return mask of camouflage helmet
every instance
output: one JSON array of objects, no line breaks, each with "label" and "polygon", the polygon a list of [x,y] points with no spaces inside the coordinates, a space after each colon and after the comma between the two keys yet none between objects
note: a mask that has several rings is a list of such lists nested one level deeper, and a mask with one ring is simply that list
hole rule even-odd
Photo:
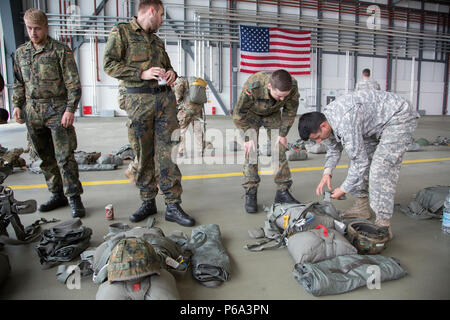
[{"label": "camouflage helmet", "polygon": [[354,221],[349,223],[347,227],[347,237],[351,244],[357,248],[359,254],[378,254],[386,248],[386,244],[389,239],[389,234],[388,227],[381,227],[374,224],[369,221]]},{"label": "camouflage helmet", "polygon": [[111,252],[107,268],[108,272],[108,280],[111,282],[133,280],[154,274],[159,274],[160,268],[160,263],[157,255],[151,244],[141,238],[130,237],[122,239],[117,243]]}]

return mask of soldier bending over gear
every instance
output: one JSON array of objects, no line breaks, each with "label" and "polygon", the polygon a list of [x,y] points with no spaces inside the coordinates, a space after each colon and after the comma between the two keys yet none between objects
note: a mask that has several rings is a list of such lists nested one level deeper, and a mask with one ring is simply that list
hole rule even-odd
[{"label": "soldier bending over gear", "polygon": [[[125,97],[125,109],[131,122],[128,134],[133,134],[139,147],[137,151],[138,167],[136,178],[136,184],[140,191],[142,206],[129,218],[133,222],[138,222],[157,212],[155,197],[158,193],[157,182],[165,195],[166,211],[165,219],[186,226],[191,226],[195,224],[195,220],[182,210],[180,205],[182,189],[181,184],[181,173],[178,167],[171,159],[172,148],[176,143],[171,140],[173,131],[179,128],[176,113],[176,103],[175,96],[170,87],[175,81],[177,76],[173,69],[162,40],[155,35],[163,21],[164,9],[160,0],[140,0],[138,8],[138,16],[127,23],[119,23],[112,28],[106,44],[103,67],[107,74],[120,80],[119,85],[126,90]],[[157,180],[155,170],[159,170],[159,179]],[[166,84],[158,84],[160,80],[165,80]],[[158,166],[154,165],[158,160]]]},{"label": "soldier bending over gear", "polygon": [[[259,136],[259,128],[263,126],[268,129],[280,129],[276,144],[280,145],[278,155],[271,154],[279,157],[279,166],[274,178],[277,188],[275,202],[284,203],[299,203],[292,196],[288,190],[292,184],[291,174],[286,157],[287,135],[295,120],[299,102],[299,96],[297,82],[287,71],[281,69],[270,74],[266,72],[259,72],[249,77],[245,83],[233,113],[233,120],[236,126],[245,131],[253,128]],[[254,164],[250,163],[249,158],[251,152],[257,152],[256,147],[258,142],[247,137],[244,146],[246,157],[243,171],[245,179],[244,188],[246,193],[245,206],[247,213],[257,213],[257,190],[260,180],[258,173],[258,163]]]},{"label": "soldier bending over gear", "polygon": [[33,148],[42,161],[41,168],[52,196],[47,202],[39,206],[39,211],[46,212],[70,204],[73,217],[85,217],[85,210],[80,195],[84,192],[79,178],[78,167],[74,157],[74,151],[77,146],[76,134],[73,125],[75,112],[81,97],[81,85],[77,68],[73,54],[70,48],[48,36],[48,22],[46,14],[40,10],[32,8],[25,12],[24,19],[27,31],[31,40],[18,48],[15,54],[14,69],[14,79],[12,103],[14,107],[13,116],[18,123],[26,123],[27,128]]},{"label": "soldier bending over gear", "polygon": [[402,157],[408,146],[413,140],[412,135],[417,126],[419,115],[414,108],[404,98],[390,92],[370,90],[364,90],[342,95],[325,107],[323,113],[317,112],[304,113],[300,118],[298,128],[300,137],[304,140],[312,139],[319,143],[323,142],[327,147],[326,161],[323,176],[316,190],[317,195],[321,195],[326,184],[331,191],[331,182],[332,172],[340,160],[341,154],[344,148],[350,159],[347,177],[340,187],[333,190],[331,197],[337,200],[346,193],[354,194],[357,198],[355,205],[343,213],[344,218],[353,217],[370,219],[369,203],[376,215],[375,225],[389,227],[390,238],[392,238],[392,232],[390,226],[390,220],[393,214],[395,193],[401,165]]}]

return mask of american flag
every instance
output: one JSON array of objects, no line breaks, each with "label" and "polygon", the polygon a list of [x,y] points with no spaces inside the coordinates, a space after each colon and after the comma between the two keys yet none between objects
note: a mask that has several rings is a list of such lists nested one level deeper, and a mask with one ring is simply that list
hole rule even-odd
[{"label": "american flag", "polygon": [[255,73],[261,71],[274,71],[278,69],[284,69],[293,75],[303,75],[310,74],[310,53],[311,31],[299,31],[276,28],[246,26],[240,25],[240,48],[241,52],[240,59],[240,71],[247,73]]}]

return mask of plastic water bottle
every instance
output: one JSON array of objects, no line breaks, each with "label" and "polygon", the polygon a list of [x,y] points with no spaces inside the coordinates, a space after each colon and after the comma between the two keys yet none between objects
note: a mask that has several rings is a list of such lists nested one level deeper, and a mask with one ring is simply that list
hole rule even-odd
[{"label": "plastic water bottle", "polygon": [[450,191],[448,195],[444,204],[443,214],[442,221],[442,229],[443,233],[448,234],[450,234]]}]

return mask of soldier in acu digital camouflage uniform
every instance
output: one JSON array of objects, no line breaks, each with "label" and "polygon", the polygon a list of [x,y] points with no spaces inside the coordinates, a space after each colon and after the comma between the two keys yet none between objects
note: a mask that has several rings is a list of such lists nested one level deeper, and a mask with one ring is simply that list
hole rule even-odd
[{"label": "soldier in acu digital camouflage uniform", "polygon": [[[317,195],[322,194],[325,184],[331,191],[331,180],[332,172],[340,160],[341,153],[344,148],[350,159],[347,177],[340,187],[333,190],[331,198],[337,199],[348,193],[354,194],[358,199],[353,210],[342,215],[346,217],[370,218],[369,203],[376,215],[375,224],[388,227],[392,239],[392,232],[390,226],[390,220],[393,214],[395,192],[401,165],[402,157],[408,146],[413,140],[412,135],[417,125],[419,116],[414,107],[401,97],[390,92],[370,90],[363,90],[341,96],[324,108],[323,113],[317,112],[306,113],[299,118],[299,136],[304,140],[312,139],[319,143],[324,142],[327,147],[326,161],[323,176],[316,190]],[[372,141],[378,141],[375,146]]]},{"label": "soldier in acu digital camouflage uniform", "polygon": [[[192,226],[196,221],[180,208],[182,190],[181,181],[181,173],[177,165],[172,162],[171,155],[172,149],[176,143],[171,140],[173,131],[179,128],[178,123],[175,96],[170,86],[175,82],[177,76],[172,67],[168,56],[165,50],[163,41],[155,35],[161,24],[164,11],[161,0],[141,0],[138,9],[138,16],[127,23],[121,23],[113,27],[107,41],[105,51],[103,67],[107,74],[120,80],[119,85],[127,91],[124,95],[125,109],[131,122],[129,129],[136,141],[137,146],[133,147],[138,153],[138,168],[136,178],[136,184],[140,191],[142,206],[129,218],[133,222],[138,222],[157,212],[155,198],[158,192],[157,181],[164,194],[166,205],[166,212],[165,219],[186,226]],[[158,85],[159,78],[166,80],[167,85]],[[159,182],[155,173],[155,167],[159,170]],[[159,165],[155,166],[155,157]]]},{"label": "soldier in acu digital camouflage uniform", "polygon": [[[249,77],[243,86],[242,91],[233,113],[233,120],[236,126],[246,132],[244,148],[246,155],[244,169],[245,182],[243,185],[246,193],[245,206],[247,213],[257,213],[257,190],[260,180],[258,173],[258,163],[250,163],[250,152],[256,153],[257,139],[259,128],[263,126],[267,129],[279,129],[279,135],[276,143],[279,147],[278,158],[279,166],[274,178],[277,188],[275,202],[284,203],[299,203],[290,193],[289,189],[292,184],[291,175],[285,153],[287,144],[287,135],[295,120],[299,102],[299,95],[297,81],[285,70],[280,69],[271,74],[266,72],[259,72]],[[256,134],[253,140],[248,134],[252,128]]]},{"label": "soldier in acu digital camouflage uniform", "polygon": [[81,97],[81,86],[77,68],[72,51],[66,45],[54,40],[47,35],[48,27],[47,16],[40,10],[32,8],[26,11],[24,18],[27,31],[31,40],[18,48],[15,54],[14,69],[14,81],[12,102],[14,107],[13,116],[17,122],[26,124],[33,148],[42,160],[41,168],[52,196],[49,201],[39,206],[41,212],[49,211],[70,204],[73,217],[84,217],[85,209],[81,201],[82,186],[79,180],[78,166],[74,157],[74,151],[77,146],[76,134],[73,125],[74,115]]},{"label": "soldier in acu digital camouflage uniform", "polygon": [[180,156],[184,156],[185,152],[185,134],[190,124],[193,123],[193,131],[197,146],[202,149],[199,150],[200,156],[204,147],[203,142],[203,134],[202,123],[198,120],[203,118],[203,105],[190,102],[188,98],[189,90],[189,81],[184,77],[178,77],[178,78],[174,86],[174,91],[178,107],[178,112],[177,116],[180,127],[180,142],[178,152]]},{"label": "soldier in acu digital camouflage uniform", "polygon": [[354,91],[359,90],[381,90],[380,86],[376,80],[370,78],[371,73],[370,69],[365,68],[362,72],[362,80],[360,80],[357,84]]}]

